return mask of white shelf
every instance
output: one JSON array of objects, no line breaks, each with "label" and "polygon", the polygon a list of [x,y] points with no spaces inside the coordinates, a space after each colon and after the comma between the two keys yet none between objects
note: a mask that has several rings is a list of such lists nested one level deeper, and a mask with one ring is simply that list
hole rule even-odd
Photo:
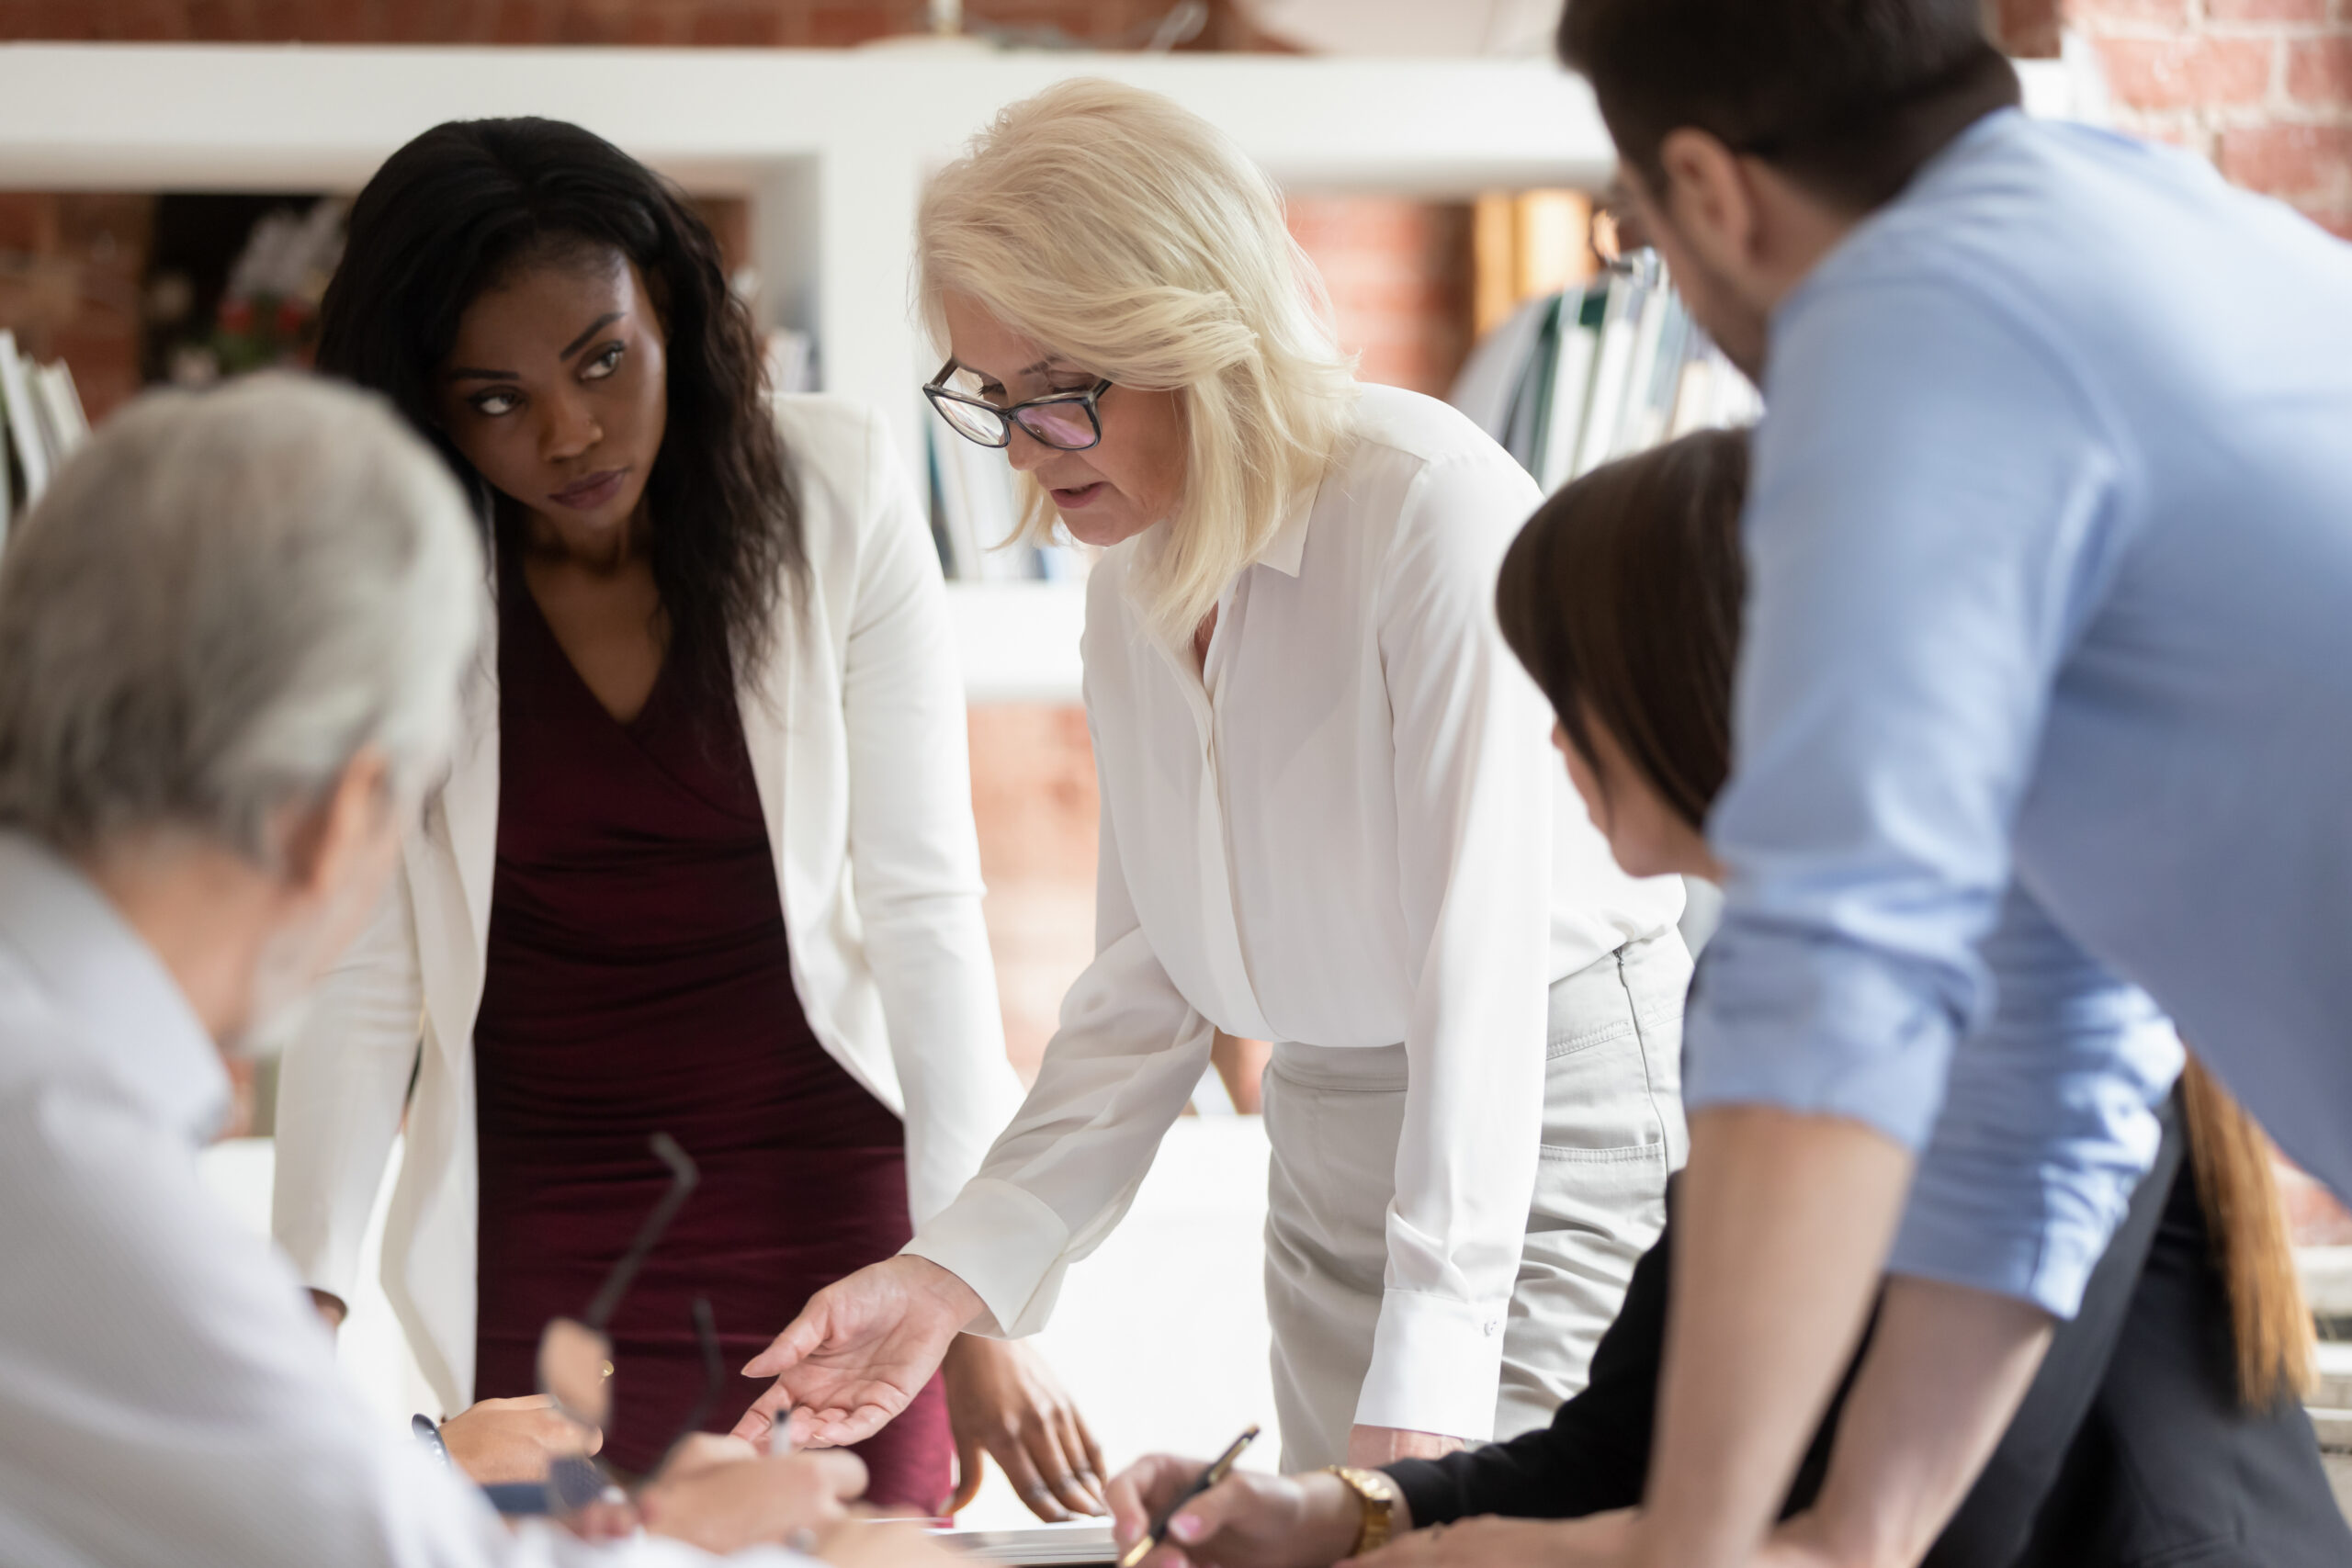
[{"label": "white shelf", "polygon": [[1085,585],[1082,581],[950,582],[948,592],[953,626],[969,703],[1075,703],[1080,700],[1080,637],[1083,627]]},{"label": "white shelf", "polygon": [[906,276],[910,226],[922,181],[1005,104],[1072,74],[1103,74],[1168,93],[1224,128],[1292,187],[1461,195],[1489,187],[1599,183],[1614,158],[1586,85],[1543,62],[1343,60],[1289,56],[1006,53],[948,41],[841,51],[762,51],[27,44],[0,45],[0,189],[355,190],[399,144],[446,118],[535,114],[578,121],[692,186],[752,196],[766,321],[814,333],[825,386],[883,409],[911,467],[920,460],[917,384],[933,367],[910,316]]},{"label": "white shelf", "polygon": [[[1602,184],[1615,157],[1586,83],[1544,61],[1408,60],[1233,54],[1164,55],[999,52],[951,39],[837,51],[783,51],[0,44],[0,190],[355,191],[392,150],[444,119],[533,114],[580,122],[694,188],[750,196],[764,321],[813,333],[823,386],[881,410],[914,477],[923,482],[918,382],[935,367],[910,316],[907,280],[911,222],[922,181],[1002,106],[1070,75],[1105,75],[1166,93],[1225,129],[1289,188],[1464,197],[1484,189]],[[1067,587],[957,587],[955,599],[974,700],[1076,696],[1077,594]],[[2028,69],[2029,99],[2037,113],[2064,114],[2081,95],[2059,62]]]}]

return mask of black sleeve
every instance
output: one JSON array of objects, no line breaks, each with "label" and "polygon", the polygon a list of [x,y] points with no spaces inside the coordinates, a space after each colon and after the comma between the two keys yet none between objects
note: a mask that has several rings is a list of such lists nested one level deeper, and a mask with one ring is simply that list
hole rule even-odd
[{"label": "black sleeve", "polygon": [[[1668,1182],[1668,1224],[1635,1267],[1617,1317],[1597,1345],[1585,1390],[1561,1405],[1550,1425],[1505,1442],[1464,1450],[1436,1461],[1408,1461],[1383,1467],[1403,1493],[1416,1528],[1476,1516],[1567,1518],[1639,1505],[1645,1487],[1666,1331],[1675,1182]],[[1860,1367],[1857,1350],[1794,1476],[1782,1517],[1810,1506],[1825,1476],[1837,1418]],[[1865,1347],[1875,1320],[1875,1306],[1861,1340]]]},{"label": "black sleeve", "polygon": [[[1596,1348],[1586,1389],[1561,1405],[1548,1427],[1435,1461],[1408,1461],[1384,1467],[1404,1494],[1416,1528],[1481,1515],[1565,1519],[1638,1505],[1645,1490],[1664,1345],[1668,1291],[1672,1196],[1668,1190],[1669,1224],[1635,1268],[1618,1315]],[[2106,1370],[2182,1157],[2177,1103],[2164,1108],[2165,1140],[2156,1162],[2093,1275],[2080,1314],[2058,1331],[2019,1412],[1988,1465],[1927,1561],[1937,1567],[2010,1562],[2018,1557]],[[1810,1506],[1826,1475],[1835,1428],[1875,1325],[1876,1310],[1792,1480],[1782,1517]]]},{"label": "black sleeve", "polygon": [[1406,1461],[1384,1468],[1404,1494],[1416,1528],[1481,1515],[1563,1518],[1634,1506],[1640,1501],[1646,1474],[1665,1331],[1670,1235],[1663,1230],[1656,1244],[1637,1262],[1618,1315],[1596,1346],[1586,1389],[1558,1407],[1551,1425],[1500,1443],[1464,1450],[1436,1461]]}]

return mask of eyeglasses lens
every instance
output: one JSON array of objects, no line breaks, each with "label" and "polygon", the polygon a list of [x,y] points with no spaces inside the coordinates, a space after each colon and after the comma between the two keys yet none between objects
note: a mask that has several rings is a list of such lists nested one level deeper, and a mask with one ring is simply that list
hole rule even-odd
[{"label": "eyeglasses lens", "polygon": [[935,400],[934,405],[945,420],[961,434],[983,445],[1000,446],[1005,444],[1008,434],[1007,425],[1003,415],[993,411],[944,398]]},{"label": "eyeglasses lens", "polygon": [[1045,445],[1067,450],[1081,449],[1094,445],[1098,435],[1084,404],[1075,401],[1047,404],[1022,411],[1017,416],[1025,430]]}]

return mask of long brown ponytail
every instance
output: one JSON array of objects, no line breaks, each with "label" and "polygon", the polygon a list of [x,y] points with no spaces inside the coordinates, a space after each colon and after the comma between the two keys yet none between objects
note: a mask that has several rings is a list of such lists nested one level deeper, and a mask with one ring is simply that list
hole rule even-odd
[{"label": "long brown ponytail", "polygon": [[2313,1385],[2315,1353],[2313,1327],[2297,1274],[2287,1220],[2272,1167],[2269,1142],[2257,1125],[2193,1056],[2181,1079],[2190,1155],[2201,1208],[2206,1215],[2215,1266],[2223,1278],[2231,1311],[2240,1399],[2248,1409],[2266,1409],[2286,1396],[2304,1394]]}]

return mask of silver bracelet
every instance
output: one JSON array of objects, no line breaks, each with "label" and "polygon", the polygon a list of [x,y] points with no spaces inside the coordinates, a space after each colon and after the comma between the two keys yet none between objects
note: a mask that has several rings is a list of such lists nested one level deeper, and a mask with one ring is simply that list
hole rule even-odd
[{"label": "silver bracelet", "polygon": [[454,1469],[453,1464],[437,1423],[431,1417],[422,1413],[412,1416],[412,1432],[416,1441],[438,1461],[444,1469]]}]

